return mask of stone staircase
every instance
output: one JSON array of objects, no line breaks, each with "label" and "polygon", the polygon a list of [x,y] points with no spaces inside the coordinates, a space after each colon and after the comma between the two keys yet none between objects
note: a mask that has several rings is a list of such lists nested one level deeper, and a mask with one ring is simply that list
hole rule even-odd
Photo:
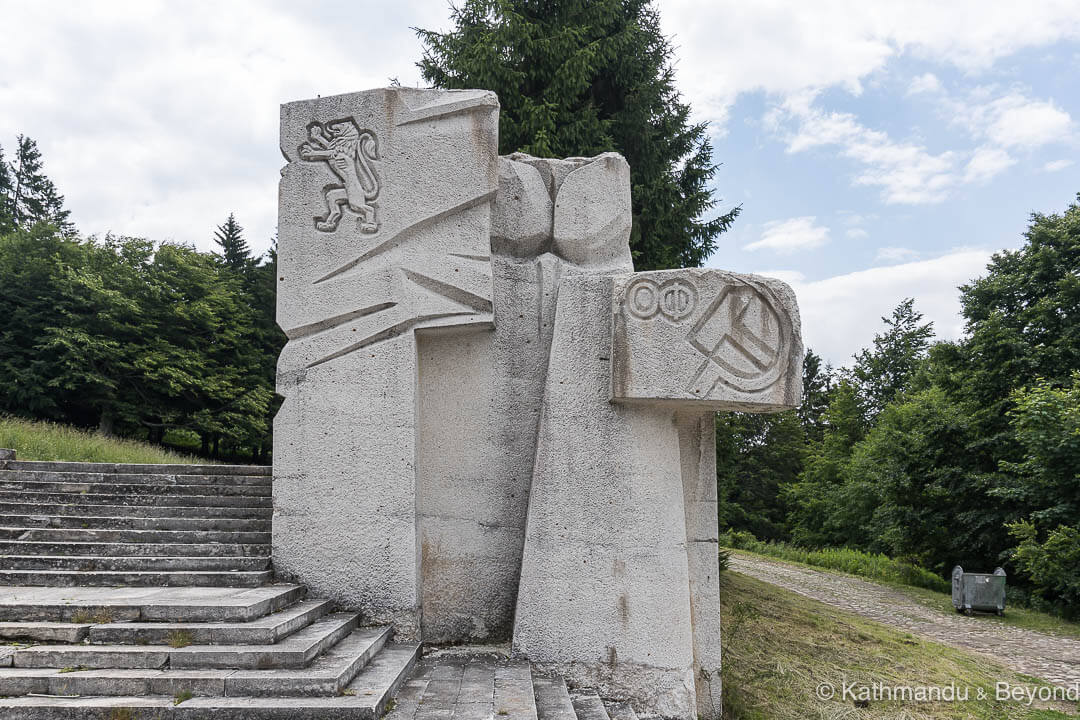
[{"label": "stone staircase", "polygon": [[129,465],[2,461],[0,470],[0,583],[17,585],[84,586],[141,585],[255,587],[270,581],[270,528],[272,509],[270,468],[263,466],[170,465]]},{"label": "stone staircase", "polygon": [[566,683],[560,678],[538,672],[525,660],[509,659],[502,655],[466,648],[433,652],[424,658],[398,692],[393,709],[386,716],[386,720],[558,720],[640,720],[628,703],[602,699],[591,689],[568,690]]},{"label": "stone staircase", "polygon": [[271,469],[257,466],[161,466],[0,461],[0,720],[375,720],[389,711],[388,720],[452,720],[639,720],[628,704],[602,700],[590,689],[569,691],[563,679],[535,673],[527,661],[470,649],[438,651],[421,660],[420,644],[394,642],[392,628],[364,626],[357,613],[337,612],[329,601],[307,598],[303,586],[273,583],[270,561]]},{"label": "stone staircase", "polygon": [[0,460],[0,643],[0,700],[0,720],[211,718],[372,719],[380,716],[419,656],[420,644],[395,643],[389,627],[364,627],[357,613],[337,612],[330,602],[307,598],[303,586],[273,583],[270,561],[271,469],[252,466],[159,466],[24,462]]}]

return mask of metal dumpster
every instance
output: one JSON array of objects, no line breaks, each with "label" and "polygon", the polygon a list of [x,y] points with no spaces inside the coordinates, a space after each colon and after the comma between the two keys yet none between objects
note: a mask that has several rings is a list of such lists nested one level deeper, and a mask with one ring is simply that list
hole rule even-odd
[{"label": "metal dumpster", "polygon": [[994,612],[999,615],[1003,614],[1005,606],[1006,573],[1001,567],[996,568],[993,574],[964,572],[962,566],[955,566],[952,572],[952,600],[956,611],[970,615],[974,611]]}]

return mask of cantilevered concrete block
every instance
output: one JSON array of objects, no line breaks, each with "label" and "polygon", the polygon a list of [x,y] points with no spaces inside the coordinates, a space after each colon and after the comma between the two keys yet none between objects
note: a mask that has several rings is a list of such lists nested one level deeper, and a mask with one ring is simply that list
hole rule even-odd
[{"label": "cantilevered concrete block", "polygon": [[616,401],[759,412],[777,411],[796,407],[801,399],[801,367],[803,351],[798,307],[791,288],[777,279],[705,269],[688,269],[636,273],[614,277],[612,298],[611,397]]}]

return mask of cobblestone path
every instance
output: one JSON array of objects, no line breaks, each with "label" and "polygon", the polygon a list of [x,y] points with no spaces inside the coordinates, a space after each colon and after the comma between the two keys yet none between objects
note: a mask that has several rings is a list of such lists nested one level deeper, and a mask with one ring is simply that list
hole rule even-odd
[{"label": "cobblestone path", "polygon": [[1018,672],[1041,678],[1058,685],[1071,686],[1080,682],[1080,640],[1053,636],[1034,631],[1006,626],[983,617],[968,617],[954,613],[946,613],[924,606],[896,589],[848,576],[801,567],[766,558],[733,553],[730,566],[732,570],[878,622],[950,646],[987,655]]}]

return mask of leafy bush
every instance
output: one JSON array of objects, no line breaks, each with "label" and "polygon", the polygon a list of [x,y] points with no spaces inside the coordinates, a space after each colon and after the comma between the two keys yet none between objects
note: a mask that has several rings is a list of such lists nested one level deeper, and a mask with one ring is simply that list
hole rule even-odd
[{"label": "leafy bush", "polygon": [[1038,530],[1033,522],[1027,520],[1009,524],[1009,532],[1019,543],[1013,554],[1013,562],[1020,571],[1028,576],[1032,584],[1032,593],[1066,617],[1074,618],[1080,615],[1080,528],[1063,525],[1048,533],[1045,540],[1040,541]]},{"label": "leafy bush", "polygon": [[730,532],[720,536],[720,546],[746,550],[763,555],[823,568],[840,571],[865,578],[920,587],[944,593],[950,592],[950,585],[948,581],[921,567],[883,555],[846,548],[829,548],[813,550],[779,542],[762,542],[745,532]]}]

